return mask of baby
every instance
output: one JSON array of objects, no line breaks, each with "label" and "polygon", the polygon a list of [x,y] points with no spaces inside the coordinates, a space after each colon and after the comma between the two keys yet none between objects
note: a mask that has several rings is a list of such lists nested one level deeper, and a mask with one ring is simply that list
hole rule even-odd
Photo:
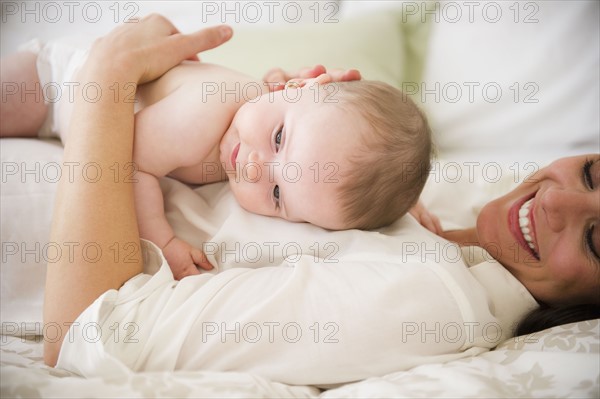
[{"label": "baby", "polygon": [[[333,82],[330,75],[325,74],[273,92],[262,82],[226,68],[200,62],[184,62],[156,80],[139,87],[135,96],[136,104],[134,149],[136,210],[141,237],[152,241],[161,248],[176,278],[198,273],[198,267],[210,268],[201,250],[176,237],[165,216],[159,177],[168,176],[190,184],[204,184],[228,180],[233,194],[244,209],[257,214],[278,217],[295,222],[308,222],[330,230],[352,229],[372,229],[388,225],[406,213],[417,201],[428,175],[432,150],[430,130],[425,117],[413,102],[396,89],[384,83],[371,81]],[[31,95],[24,101],[17,101],[7,82],[24,82],[37,87],[48,98],[47,88],[74,83],[76,71],[85,58],[85,52],[49,42],[35,53],[21,53],[2,63],[2,135],[59,135],[65,143],[72,103],[64,96],[49,105]],[[31,126],[14,129],[26,123],[19,115],[32,115]]]}]

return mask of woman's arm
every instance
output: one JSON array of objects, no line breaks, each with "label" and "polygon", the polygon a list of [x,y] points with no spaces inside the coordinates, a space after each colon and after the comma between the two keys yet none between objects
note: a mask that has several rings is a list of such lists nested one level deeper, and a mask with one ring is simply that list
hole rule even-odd
[{"label": "woman's arm", "polygon": [[[86,307],[107,290],[120,288],[124,282],[142,271],[143,262],[135,213],[132,183],[121,177],[125,174],[114,170],[124,171],[132,161],[134,112],[132,103],[124,101],[139,84],[155,79],[177,64],[201,51],[218,46],[231,36],[231,28],[215,27],[188,35],[181,35],[170,22],[161,16],[152,15],[137,22],[123,25],[95,43],[79,76],[80,87],[95,87],[101,95],[92,103],[80,90],[77,94],[69,135],[70,139],[65,148],[63,165],[71,165],[69,170],[83,171],[87,173],[63,173],[58,188],[50,240],[65,249],[62,253],[67,255],[48,265],[44,309],[44,323],[54,328],[45,328],[44,361],[49,365],[56,364],[62,341],[70,325]],[[125,254],[130,255],[132,248],[136,250],[136,256],[125,258]]]}]

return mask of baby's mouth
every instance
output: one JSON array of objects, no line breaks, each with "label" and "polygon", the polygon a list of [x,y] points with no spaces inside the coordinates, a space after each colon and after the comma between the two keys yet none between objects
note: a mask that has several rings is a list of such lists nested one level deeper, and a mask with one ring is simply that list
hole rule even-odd
[{"label": "baby's mouth", "polygon": [[231,158],[232,170],[236,171],[237,169],[237,157],[239,152],[240,146],[241,143],[238,143],[233,149],[231,154]]}]

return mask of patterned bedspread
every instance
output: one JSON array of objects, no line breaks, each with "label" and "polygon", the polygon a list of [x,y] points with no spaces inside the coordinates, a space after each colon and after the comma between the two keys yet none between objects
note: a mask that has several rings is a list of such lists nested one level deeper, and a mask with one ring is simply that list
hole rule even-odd
[{"label": "patterned bedspread", "polygon": [[581,397],[600,398],[600,319],[555,327],[532,335],[519,337],[505,341],[493,351],[473,357],[441,364],[427,364],[412,369],[325,390],[306,386],[290,386],[269,381],[257,376],[245,373],[207,372],[139,373],[107,379],[99,378],[86,379],[62,370],[46,367],[42,361],[42,343],[39,337],[21,338],[0,335],[0,384],[2,397],[174,397],[187,398],[210,397],[288,397],[292,398],[391,397]]}]

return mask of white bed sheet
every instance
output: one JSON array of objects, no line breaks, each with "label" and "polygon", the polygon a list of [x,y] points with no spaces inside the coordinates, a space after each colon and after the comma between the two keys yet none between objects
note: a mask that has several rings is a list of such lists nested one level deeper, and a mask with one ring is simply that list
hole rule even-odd
[{"label": "white bed sheet", "polygon": [[316,398],[369,397],[545,397],[597,398],[600,394],[600,320],[591,320],[552,328],[532,335],[508,339],[495,350],[473,357],[441,364],[428,364],[408,370],[323,391],[313,387],[281,385],[247,373],[188,372],[156,373],[147,372],[112,378],[83,378],[64,371],[47,367],[42,363],[42,343],[38,340],[0,335],[0,386],[2,397],[172,397],[189,398],[212,397],[227,398],[240,397]]}]

